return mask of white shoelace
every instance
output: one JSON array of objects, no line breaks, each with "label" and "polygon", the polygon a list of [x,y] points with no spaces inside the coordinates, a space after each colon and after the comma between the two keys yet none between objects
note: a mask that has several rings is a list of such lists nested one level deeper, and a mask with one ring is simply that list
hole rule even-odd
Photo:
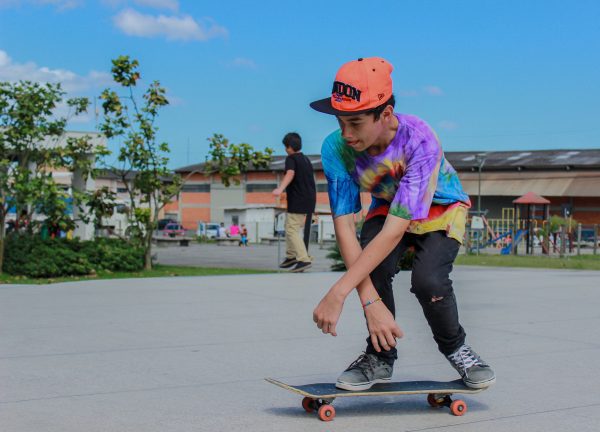
[{"label": "white shoelace", "polygon": [[454,353],[447,357],[459,368],[466,371],[473,366],[477,365],[481,366],[485,366],[485,365],[474,351],[467,345],[463,345],[461,348]]}]

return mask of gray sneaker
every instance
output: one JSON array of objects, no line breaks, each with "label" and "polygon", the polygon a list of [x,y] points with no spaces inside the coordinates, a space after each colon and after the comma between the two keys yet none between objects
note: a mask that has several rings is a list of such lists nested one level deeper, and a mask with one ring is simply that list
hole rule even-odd
[{"label": "gray sneaker", "polygon": [[374,354],[363,353],[341,374],[336,383],[336,387],[340,389],[352,391],[359,391],[368,389],[377,383],[381,383],[390,382],[393,370],[393,366],[382,360]]},{"label": "gray sneaker", "polygon": [[495,383],[495,374],[491,367],[482,360],[470,346],[464,344],[453,353],[447,356],[447,358],[451,364],[460,374],[466,386],[479,389],[488,387]]}]

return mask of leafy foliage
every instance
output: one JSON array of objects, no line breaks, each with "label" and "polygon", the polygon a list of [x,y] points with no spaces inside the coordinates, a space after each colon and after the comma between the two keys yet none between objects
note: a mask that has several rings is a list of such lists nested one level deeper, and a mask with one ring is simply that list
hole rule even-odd
[{"label": "leafy foliage", "polygon": [[343,260],[337,241],[329,250],[330,252],[325,257],[333,261],[333,263],[330,267],[331,271],[341,272],[342,271],[346,271],[346,266]]},{"label": "leafy foliage", "polygon": [[222,182],[226,187],[230,187],[232,180],[236,185],[240,184],[240,175],[248,170],[251,165],[254,169],[267,168],[272,158],[273,149],[267,147],[264,151],[255,150],[251,145],[246,143],[236,144],[230,143],[228,139],[221,134],[214,134],[213,137],[208,139],[209,143],[209,155],[205,164],[204,173],[208,175],[218,174]]},{"label": "leafy foliage", "polygon": [[92,144],[90,137],[68,138],[64,144],[65,127],[69,118],[85,113],[90,101],[86,98],[67,99],[66,103],[69,113],[65,116],[56,116],[56,111],[63,103],[65,93],[59,84],[43,84],[26,81],[14,82],[0,82],[0,268],[2,268],[6,216],[12,207],[17,215],[16,228],[32,231],[37,226],[33,222],[33,213],[37,212],[45,217],[41,225],[55,229],[72,229],[76,222],[67,213],[67,196],[57,185],[50,172],[54,169],[65,168],[69,170],[79,170],[85,178],[92,173],[92,166],[98,156],[106,153],[106,149]]},{"label": "leafy foliage", "polygon": [[[329,249],[330,251],[325,257],[333,261],[333,263],[330,267],[331,271],[346,271],[346,266],[343,260],[338,244],[337,243]],[[412,270],[415,254],[414,248],[409,246],[405,251],[398,263],[398,271],[405,270]]]},{"label": "leafy foliage", "polygon": [[123,240],[115,239],[98,239],[90,241],[69,240],[65,238],[54,238],[44,239],[40,237],[24,233],[15,233],[7,236],[6,243],[6,258],[4,264],[4,271],[10,274],[27,276],[32,278],[86,275],[99,270],[122,271],[139,271],[143,266],[144,253],[142,248],[132,246]]},{"label": "leafy foliage", "polygon": [[127,92],[127,96],[119,96],[115,90],[105,89],[101,95],[104,117],[101,129],[108,139],[121,140],[117,160],[119,165],[108,167],[108,170],[118,175],[121,179],[130,197],[130,207],[128,207],[128,217],[130,225],[128,232],[133,236],[132,240],[144,246],[145,252],[145,268],[151,268],[152,234],[156,228],[159,212],[179,191],[183,182],[179,175],[172,174],[167,167],[169,148],[168,142],[157,142],[157,127],[155,123],[161,109],[169,104],[165,90],[158,81],[152,82],[147,88],[140,101],[134,91],[142,76],[138,70],[139,62],[126,56],[120,56],[112,62],[112,73],[115,83]]}]

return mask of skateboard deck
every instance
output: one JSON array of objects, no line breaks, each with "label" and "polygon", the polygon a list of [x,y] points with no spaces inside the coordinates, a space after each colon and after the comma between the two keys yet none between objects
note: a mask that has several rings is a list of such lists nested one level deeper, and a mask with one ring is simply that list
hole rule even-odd
[{"label": "skateboard deck", "polygon": [[460,416],[467,412],[467,405],[463,400],[450,398],[454,394],[474,394],[486,390],[469,388],[460,380],[446,382],[440,381],[417,381],[395,382],[376,384],[368,390],[358,391],[347,391],[336,388],[334,383],[317,383],[295,386],[270,378],[266,378],[267,382],[303,396],[302,406],[308,412],[317,411],[319,418],[324,421],[331,421],[335,416],[335,410],[331,404],[336,398],[347,397],[388,396],[427,394],[427,401],[433,407],[448,406],[452,414]]}]

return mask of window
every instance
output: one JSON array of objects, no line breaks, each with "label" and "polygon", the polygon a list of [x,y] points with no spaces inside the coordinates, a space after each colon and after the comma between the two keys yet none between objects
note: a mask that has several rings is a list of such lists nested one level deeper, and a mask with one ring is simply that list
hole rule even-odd
[{"label": "window", "polygon": [[117,193],[127,193],[127,188],[123,187],[117,187]]},{"label": "window", "polygon": [[246,185],[246,192],[270,192],[274,189],[279,185],[272,183],[252,183]]},{"label": "window", "polygon": [[182,192],[203,193],[210,192],[210,184],[184,184],[181,190]]}]

